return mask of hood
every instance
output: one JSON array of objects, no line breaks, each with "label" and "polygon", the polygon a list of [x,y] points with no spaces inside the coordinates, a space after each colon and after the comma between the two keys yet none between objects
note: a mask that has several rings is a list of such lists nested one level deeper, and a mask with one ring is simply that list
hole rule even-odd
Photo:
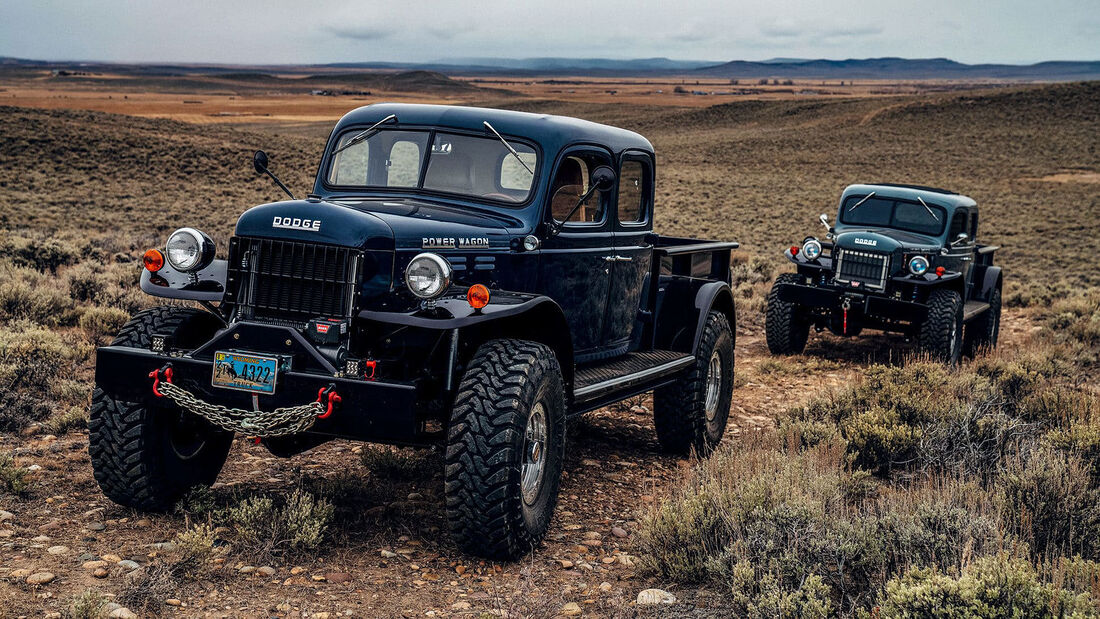
[{"label": "hood", "polygon": [[394,250],[394,232],[385,221],[367,212],[317,200],[310,199],[285,201],[265,204],[251,208],[241,215],[236,225],[235,234],[241,236],[272,238],[304,242],[323,243],[358,248],[366,250]]},{"label": "hood", "polygon": [[393,231],[395,250],[446,249],[465,249],[508,248],[515,229],[524,225],[521,220],[502,214],[419,200],[358,199],[354,201],[344,199],[336,203],[361,212],[365,212],[383,222]]},{"label": "hood", "polygon": [[838,231],[835,240],[835,246],[839,248],[892,254],[897,253],[932,253],[938,251],[939,245],[936,239],[920,234],[898,230],[877,228],[872,230],[868,229],[854,229],[846,228]]}]

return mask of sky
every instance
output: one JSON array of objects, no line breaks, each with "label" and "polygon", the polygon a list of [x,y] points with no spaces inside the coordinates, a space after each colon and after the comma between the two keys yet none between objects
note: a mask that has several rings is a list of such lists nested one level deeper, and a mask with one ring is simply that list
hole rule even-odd
[{"label": "sky", "polygon": [[1100,60],[1100,0],[861,0],[741,2],[716,0],[604,0],[580,2],[575,0],[413,0],[395,1],[315,0],[310,2],[282,0],[1,0],[0,5],[0,56],[53,60],[254,64],[301,64],[374,61],[423,62],[472,57],[526,58],[547,56],[621,58],[665,57],[689,60],[762,60],[776,57],[837,59],[894,56],[913,58],[945,57],[968,63],[1028,64],[1046,60]]}]

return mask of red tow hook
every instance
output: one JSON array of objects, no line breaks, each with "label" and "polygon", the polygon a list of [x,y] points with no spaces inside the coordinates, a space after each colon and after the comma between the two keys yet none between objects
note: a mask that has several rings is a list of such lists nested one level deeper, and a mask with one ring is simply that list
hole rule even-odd
[{"label": "red tow hook", "polygon": [[850,297],[845,297],[842,302],[843,316],[843,322],[842,331],[843,335],[847,336],[848,326],[848,314],[850,307],[851,301]]},{"label": "red tow hook", "polygon": [[318,393],[317,402],[326,403],[327,407],[325,412],[317,416],[318,419],[325,419],[331,416],[335,404],[341,403],[342,399],[337,393],[333,384],[331,384],[327,387],[320,389]]},{"label": "red tow hook", "polygon": [[167,384],[172,382],[173,371],[171,363],[170,363],[159,369],[152,371],[148,376],[154,379],[152,390],[157,397],[165,397],[159,390],[160,382],[160,373],[164,372],[164,380]]}]

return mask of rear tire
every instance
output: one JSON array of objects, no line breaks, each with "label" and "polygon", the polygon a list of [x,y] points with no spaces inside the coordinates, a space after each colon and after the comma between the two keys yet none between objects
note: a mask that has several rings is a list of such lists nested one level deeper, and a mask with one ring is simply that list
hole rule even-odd
[{"label": "rear tire", "polygon": [[[89,423],[89,450],[95,479],[106,496],[117,504],[144,510],[163,510],[174,506],[193,486],[212,484],[223,466],[234,436],[172,405],[150,407],[144,404],[117,399],[97,387],[93,392]],[[190,308],[158,307],[137,313],[122,328],[112,345],[147,349],[153,333],[171,335],[175,346],[187,348],[201,344],[215,332],[220,323],[206,312]]]},{"label": "rear tire", "polygon": [[995,288],[989,299],[989,309],[964,327],[965,339],[965,354],[969,357],[974,357],[983,349],[994,349],[998,343],[1002,303],[1000,288]]},{"label": "rear tire", "polygon": [[701,456],[709,455],[720,442],[727,424],[732,397],[734,374],[734,351],[732,330],[726,315],[712,310],[707,316],[695,363],[688,373],[670,385],[654,390],[654,423],[658,439],[663,449],[670,453],[686,455],[693,449]]},{"label": "rear tire", "polygon": [[944,289],[938,289],[931,292],[927,301],[928,311],[927,317],[920,326],[918,336],[918,345],[921,351],[926,353],[938,361],[954,364],[958,362],[962,352],[963,308],[962,298],[957,292]]},{"label": "rear tire", "polygon": [[563,381],[557,357],[547,345],[529,341],[504,339],[485,342],[472,358],[459,385],[449,424],[445,463],[446,516],[454,541],[467,553],[495,559],[513,560],[521,557],[538,545],[547,531],[556,504],[564,456],[566,418]]},{"label": "rear tire", "polygon": [[783,301],[778,298],[778,286],[782,284],[798,284],[802,281],[798,274],[786,273],[777,277],[768,295],[765,322],[765,329],[768,348],[773,354],[782,355],[800,354],[804,349],[808,339],[810,322],[797,305]]}]

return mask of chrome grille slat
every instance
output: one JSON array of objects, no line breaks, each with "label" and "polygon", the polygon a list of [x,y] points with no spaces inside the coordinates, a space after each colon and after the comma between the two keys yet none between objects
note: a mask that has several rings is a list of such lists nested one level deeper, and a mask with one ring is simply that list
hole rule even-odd
[{"label": "chrome grille slat", "polygon": [[887,276],[889,272],[890,256],[887,254],[846,249],[838,249],[836,259],[836,274],[835,278],[837,282],[848,284],[855,282],[867,288],[881,290],[885,288]]}]

